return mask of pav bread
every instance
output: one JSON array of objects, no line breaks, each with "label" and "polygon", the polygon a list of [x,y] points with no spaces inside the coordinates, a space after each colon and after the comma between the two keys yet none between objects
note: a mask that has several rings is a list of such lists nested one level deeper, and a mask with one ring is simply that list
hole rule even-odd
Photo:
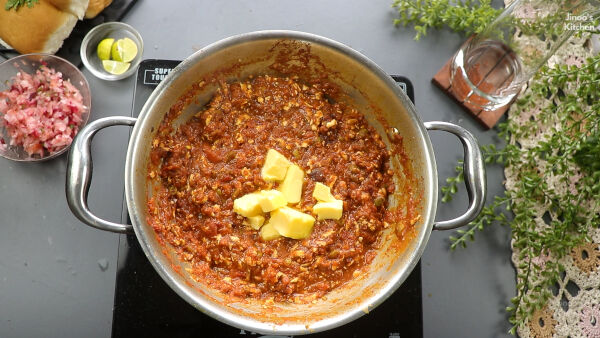
[{"label": "pav bread", "polygon": [[71,13],[76,16],[79,20],[83,19],[85,13],[89,5],[88,1],[84,0],[46,0],[49,2],[55,7],[63,12]]},{"label": "pav bread", "polygon": [[22,6],[17,9],[5,10],[5,6],[8,0],[0,0],[0,41],[21,53],[56,53],[75,26],[78,19],[94,17],[113,1],[111,0],[40,0],[31,7]]},{"label": "pav bread", "polygon": [[85,12],[85,18],[88,19],[96,17],[99,13],[111,4],[112,0],[89,0],[89,3],[86,11]]},{"label": "pav bread", "polygon": [[0,38],[13,48],[21,53],[32,53],[37,52],[50,53],[54,53],[62,46],[63,40],[69,36],[79,18],[70,12],[63,12],[45,0],[41,0],[32,7],[22,6],[17,10],[4,10],[5,5],[8,0],[0,0]]}]

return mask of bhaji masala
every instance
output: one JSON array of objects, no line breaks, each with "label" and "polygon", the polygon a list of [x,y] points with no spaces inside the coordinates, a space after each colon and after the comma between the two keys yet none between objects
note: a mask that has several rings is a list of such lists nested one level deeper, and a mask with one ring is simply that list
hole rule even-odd
[{"label": "bhaji masala", "polygon": [[[388,222],[394,222],[394,214],[386,209],[388,195],[394,192],[393,175],[389,165],[390,154],[380,137],[359,112],[346,104],[328,99],[321,84],[306,85],[287,78],[260,76],[244,82],[222,84],[206,107],[173,133],[158,133],[153,141],[149,178],[159,184],[148,204],[149,223],[155,230],[160,241],[174,247],[181,259],[190,264],[188,271],[196,280],[232,296],[299,302],[318,298],[357,275],[375,257],[379,239]],[[312,193],[317,181],[330,187],[334,197],[343,201],[343,214],[340,220],[326,219],[316,221],[309,237],[301,240],[283,237],[266,241],[239,215],[233,211],[234,199],[259,190],[276,189],[278,184],[261,179],[261,170],[268,149],[276,150],[301,168],[305,173],[300,202],[289,206],[308,215],[317,202]]]}]

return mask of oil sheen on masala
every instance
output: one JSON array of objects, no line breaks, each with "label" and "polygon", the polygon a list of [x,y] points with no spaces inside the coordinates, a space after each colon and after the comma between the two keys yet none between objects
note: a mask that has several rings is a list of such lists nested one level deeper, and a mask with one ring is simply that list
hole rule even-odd
[{"label": "oil sheen on masala", "polygon": [[[310,301],[322,296],[357,275],[374,259],[383,228],[400,221],[398,213],[387,210],[387,196],[395,191],[389,162],[390,154],[380,137],[359,112],[344,103],[332,101],[326,94],[328,88],[326,83],[303,84],[289,78],[259,76],[244,82],[222,83],[206,107],[172,133],[168,122],[164,123],[154,139],[148,177],[158,185],[148,204],[148,220],[162,244],[169,243],[189,266],[186,270],[198,281],[233,297],[298,302]],[[301,200],[292,208],[310,215],[316,202],[312,193],[317,182],[327,185],[335,197],[343,201],[343,214],[340,220],[316,220],[310,236],[304,239],[280,238],[266,241],[239,215],[233,211],[234,199],[261,190],[276,189],[279,184],[262,180],[261,171],[268,149],[276,150],[304,171]]]}]

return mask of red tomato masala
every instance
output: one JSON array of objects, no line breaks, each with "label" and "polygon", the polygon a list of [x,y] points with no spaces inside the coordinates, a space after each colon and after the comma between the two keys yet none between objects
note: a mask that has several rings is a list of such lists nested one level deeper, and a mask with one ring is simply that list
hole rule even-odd
[{"label": "red tomato masala", "polygon": [[[374,258],[384,228],[401,221],[398,214],[387,209],[387,196],[395,191],[389,161],[391,154],[380,137],[359,112],[344,103],[332,101],[323,84],[306,85],[289,78],[259,76],[244,82],[222,83],[212,99],[205,108],[172,133],[159,131],[154,139],[148,177],[158,185],[148,204],[148,220],[161,242],[170,244],[190,267],[188,271],[196,280],[231,296],[298,302],[308,301],[322,296],[360,273]],[[298,240],[283,237],[263,242],[258,232],[244,223],[244,218],[233,212],[233,200],[243,195],[263,189],[277,188],[277,184],[265,182],[260,173],[268,149],[275,149],[302,168],[305,173],[301,202],[293,207],[310,215],[315,201],[312,194],[316,181],[328,185],[335,197],[344,201],[342,218],[338,220],[317,220],[309,238]]]}]

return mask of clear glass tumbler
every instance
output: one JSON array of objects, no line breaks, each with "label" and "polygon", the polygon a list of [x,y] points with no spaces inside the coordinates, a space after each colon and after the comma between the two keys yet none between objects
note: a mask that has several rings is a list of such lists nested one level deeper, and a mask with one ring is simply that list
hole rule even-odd
[{"label": "clear glass tumbler", "polygon": [[598,16],[599,2],[595,0],[516,0],[504,9],[502,14],[479,34],[474,36],[465,42],[454,56],[450,71],[451,90],[456,98],[460,101],[485,110],[495,110],[509,104],[522,87],[574,32],[584,30],[595,30],[593,23]]}]

